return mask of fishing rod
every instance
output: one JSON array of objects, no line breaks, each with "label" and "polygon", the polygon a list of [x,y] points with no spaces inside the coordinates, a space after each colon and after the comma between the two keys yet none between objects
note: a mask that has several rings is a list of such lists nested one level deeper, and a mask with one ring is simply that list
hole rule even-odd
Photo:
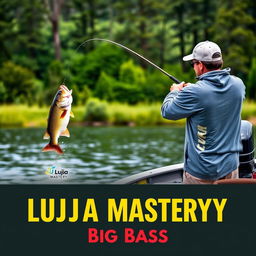
[{"label": "fishing rod", "polygon": [[108,42],[112,44],[116,45],[124,49],[133,54],[142,59],[153,66],[167,76],[176,83],[182,83],[178,79],[171,75],[161,68],[146,58],[136,52],[125,46],[121,44],[114,41],[107,39],[97,38],[93,38],[85,41],[80,45],[77,47],[76,51],[77,51],[83,46],[87,43],[91,41],[103,41]]}]

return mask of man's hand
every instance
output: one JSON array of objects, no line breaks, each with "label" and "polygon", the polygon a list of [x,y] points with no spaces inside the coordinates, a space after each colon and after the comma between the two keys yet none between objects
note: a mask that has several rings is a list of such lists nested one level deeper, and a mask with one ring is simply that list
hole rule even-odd
[{"label": "man's hand", "polygon": [[170,90],[171,92],[176,90],[177,91],[181,91],[184,87],[188,85],[187,83],[183,82],[179,83],[181,84],[173,84],[170,88]]}]

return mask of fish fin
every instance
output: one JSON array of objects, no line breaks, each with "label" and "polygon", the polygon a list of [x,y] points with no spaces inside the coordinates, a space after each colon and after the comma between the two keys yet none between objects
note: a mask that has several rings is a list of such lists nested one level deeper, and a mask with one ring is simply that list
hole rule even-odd
[{"label": "fish fin", "polygon": [[60,133],[60,136],[70,137],[70,133],[68,129],[66,127],[66,130]]},{"label": "fish fin", "polygon": [[62,119],[66,116],[67,110],[64,110],[61,115],[60,118]]},{"label": "fish fin", "polygon": [[42,152],[53,151],[54,151],[59,154],[63,154],[63,152],[59,145],[58,144],[56,145],[47,144],[42,150]]},{"label": "fish fin", "polygon": [[73,112],[71,110],[70,112],[70,116],[74,118],[75,117]]},{"label": "fish fin", "polygon": [[49,131],[46,131],[43,137],[43,139],[49,139],[50,137],[49,133],[47,132]]}]

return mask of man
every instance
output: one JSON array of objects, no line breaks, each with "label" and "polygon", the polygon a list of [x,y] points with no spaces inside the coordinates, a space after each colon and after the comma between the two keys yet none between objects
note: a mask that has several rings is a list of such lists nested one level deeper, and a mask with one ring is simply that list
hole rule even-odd
[{"label": "man", "polygon": [[241,79],[231,75],[229,68],[221,70],[223,64],[221,52],[219,47],[216,43],[208,41],[204,41],[195,46],[192,54],[183,57],[183,61],[190,61],[198,80],[195,84],[189,83],[173,84],[170,89],[170,93],[166,96],[161,109],[163,117],[170,120],[175,120],[183,118],[187,118],[186,127],[183,183],[188,184],[211,184],[218,179],[233,178],[238,178],[239,152],[241,150],[240,133],[241,117],[240,119],[242,102],[245,95],[245,87]]}]

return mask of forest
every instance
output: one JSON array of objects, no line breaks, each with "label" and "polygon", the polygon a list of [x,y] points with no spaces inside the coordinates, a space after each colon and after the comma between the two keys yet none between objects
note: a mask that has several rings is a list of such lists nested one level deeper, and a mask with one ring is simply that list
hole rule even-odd
[{"label": "forest", "polygon": [[241,1],[235,0],[210,1],[206,0],[163,0],[159,1],[151,0],[132,0],[126,1],[110,0],[0,0],[0,104],[5,105],[13,104],[47,106],[51,103],[52,98],[60,84],[64,83],[73,90],[74,106],[84,106],[90,98],[96,98],[109,102],[116,102],[132,105],[140,103],[148,104],[161,102],[168,92],[172,81],[157,70],[142,60],[135,57],[118,47],[108,43],[96,41],[81,45],[86,40],[93,38],[103,38],[113,40],[122,44],[141,54],[162,68],[182,81],[191,82],[196,81],[194,72],[190,65],[181,61],[183,56],[190,53],[195,45],[200,41],[209,40],[217,43],[221,46],[224,62],[224,67],[230,67],[233,74],[242,78],[246,86],[246,98],[251,101],[256,100],[256,2],[248,0]]}]

